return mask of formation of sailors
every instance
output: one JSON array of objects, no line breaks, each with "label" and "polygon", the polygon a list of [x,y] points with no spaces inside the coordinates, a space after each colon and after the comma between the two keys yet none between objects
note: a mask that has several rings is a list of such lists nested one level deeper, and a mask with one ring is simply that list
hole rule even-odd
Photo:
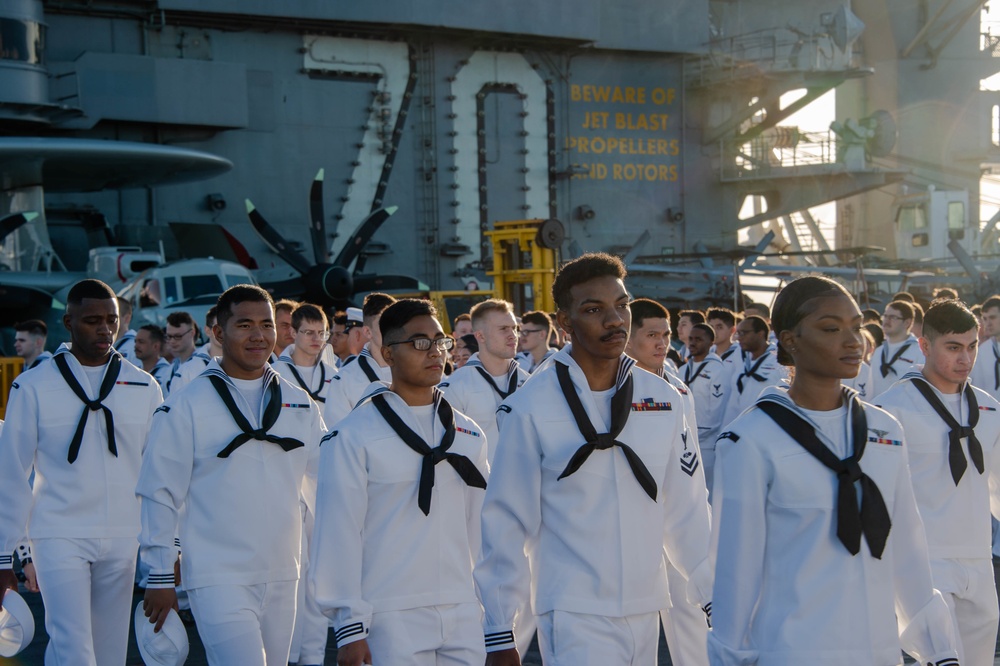
[{"label": "formation of sailors", "polygon": [[660,625],[678,666],[900,664],[901,650],[932,666],[992,665],[1000,611],[993,582],[990,516],[1000,503],[1000,296],[972,310],[949,294],[924,309],[901,294],[880,312],[864,312],[836,281],[806,276],[784,287],[772,307],[680,312],[674,349],[669,311],[655,301],[630,297],[623,263],[608,254],[587,254],[561,267],[552,288],[557,313],[517,313],[502,299],[480,302],[446,335],[430,302],[378,294],[331,318],[315,305],[278,301],[256,286],[227,289],[207,317],[199,349],[197,323],[186,313],[172,313],[165,327],[130,328],[131,309],[102,282],[84,279],[69,291],[64,322],[72,340],[46,358],[43,322],[19,324],[14,348],[27,369],[13,384],[0,437],[0,592],[17,589],[12,560],[19,558],[28,591],[40,591],[46,607],[46,664],[124,664],[137,556],[146,597],[134,617],[146,663],[182,663],[187,649],[172,642],[177,609],[189,606],[210,663],[270,666],[321,664],[332,625],[340,664],[518,664],[535,635],[545,665],[655,664]]}]

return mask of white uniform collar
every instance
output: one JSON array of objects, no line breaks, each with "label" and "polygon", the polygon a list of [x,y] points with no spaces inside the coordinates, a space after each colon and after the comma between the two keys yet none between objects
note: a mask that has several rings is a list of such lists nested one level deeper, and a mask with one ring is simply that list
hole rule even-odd
[{"label": "white uniform collar", "polygon": [[[578,386],[583,387],[589,391],[589,384],[583,371],[572,356],[570,346],[568,345],[554,355],[553,361],[557,363],[561,363],[569,368],[571,377]],[[635,360],[623,353],[619,359],[619,366],[617,372],[615,386],[616,390],[620,388],[630,374],[632,369],[636,364]]]},{"label": "white uniform collar", "polygon": [[[475,352],[465,364],[465,366],[474,367],[480,367],[486,370],[486,369],[479,357],[479,353]],[[517,372],[517,371],[520,366],[516,358],[509,361],[506,373],[508,380],[512,374]]]}]

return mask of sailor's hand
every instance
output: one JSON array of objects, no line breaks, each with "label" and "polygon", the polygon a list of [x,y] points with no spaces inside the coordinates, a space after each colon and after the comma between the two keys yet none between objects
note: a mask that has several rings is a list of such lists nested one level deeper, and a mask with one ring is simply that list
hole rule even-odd
[{"label": "sailor's hand", "polygon": [[35,568],[32,562],[28,562],[22,565],[22,572],[25,577],[25,581],[26,589],[30,592],[38,593],[40,590],[37,581],[37,577]]},{"label": "sailor's hand", "polygon": [[3,607],[3,599],[8,589],[16,591],[18,587],[18,580],[12,569],[4,569],[0,571],[0,611]]},{"label": "sailor's hand", "polygon": [[487,666],[520,666],[521,662],[516,648],[508,649],[487,653],[485,664]]},{"label": "sailor's hand", "polygon": [[360,666],[363,664],[372,664],[372,658],[370,650],[366,640],[363,639],[347,644],[337,650],[337,662],[338,666]]},{"label": "sailor's hand", "polygon": [[171,609],[178,611],[179,608],[175,589],[171,587],[159,589],[147,588],[144,598],[143,607],[145,616],[149,618],[149,622],[155,624],[154,629],[154,633],[158,633],[166,619]]}]

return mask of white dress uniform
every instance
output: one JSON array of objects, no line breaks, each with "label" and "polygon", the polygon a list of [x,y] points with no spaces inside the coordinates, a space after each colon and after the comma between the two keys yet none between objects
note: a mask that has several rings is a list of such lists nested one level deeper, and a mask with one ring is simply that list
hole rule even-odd
[{"label": "white dress uniform", "polygon": [[854,378],[846,379],[842,381],[843,386],[850,388],[858,392],[859,398],[866,401],[870,401],[872,397],[870,393],[872,377],[872,368],[868,363],[862,362],[858,375]]},{"label": "white dress uniform", "polygon": [[170,380],[168,380],[168,393],[173,393],[178,391],[189,383],[196,377],[203,373],[213,360],[210,354],[210,346],[207,344],[196,350],[188,360],[173,368]]},{"label": "white dress uniform", "polygon": [[753,404],[767,387],[780,386],[789,377],[787,368],[778,363],[776,347],[772,345],[759,357],[754,360],[749,353],[744,355],[742,366],[738,363],[731,374],[729,392],[722,422],[723,428]]},{"label": "white dress uniform", "polygon": [[[899,420],[905,431],[910,471],[917,503],[926,531],[935,587],[942,592],[954,616],[962,647],[958,658],[964,664],[990,664],[994,656],[1000,612],[993,577],[991,550],[991,507],[1000,514],[1000,404],[981,389],[967,385],[960,394],[944,395],[926,381],[921,373],[910,373],[877,399],[880,406]],[[948,425],[917,387],[930,391],[952,420]],[[974,426],[974,442],[964,430],[950,435],[955,426]],[[952,451],[958,458],[950,465]]]},{"label": "white dress uniform", "polygon": [[[688,580],[686,599],[674,599],[674,603],[708,604],[711,597],[711,574],[708,560],[709,514],[704,477],[693,432],[686,426],[679,393],[653,374],[632,371],[634,360],[622,355],[615,387],[608,391],[591,393],[586,376],[565,348],[499,408],[500,439],[483,510],[483,554],[474,574],[484,609],[487,652],[514,647],[514,616],[531,590],[543,660],[549,665],[649,663],[656,655],[658,611],[670,605],[664,552]],[[578,421],[567,399],[575,399],[589,424]],[[563,394],[562,381],[568,382],[572,394]],[[592,430],[589,444],[581,426]]]},{"label": "white dress uniform", "polygon": [[1000,400],[1000,342],[995,338],[991,338],[988,342],[980,345],[974,367],[969,378],[970,383],[988,393],[995,399]]},{"label": "white dress uniform", "polygon": [[[895,666],[901,663],[900,646],[923,664],[957,666],[957,642],[943,597],[933,588],[926,539],[913,494],[902,428],[888,413],[867,404],[863,408],[866,423],[847,405],[827,413],[800,409],[782,388],[769,388],[754,407],[732,423],[719,439],[713,505],[713,551],[716,560],[714,593],[708,649],[712,666],[841,666],[845,664]],[[766,402],[783,406],[813,427],[820,442],[840,462],[859,450],[851,432],[855,417],[868,436],[856,468],[863,490],[867,479],[873,482],[883,500],[891,526],[876,558],[868,534],[861,536],[854,556],[839,538],[838,477],[760,408]],[[845,396],[859,406],[851,389],[844,389]],[[860,505],[868,507],[868,489]]]},{"label": "white dress uniform", "polygon": [[868,394],[869,401],[879,396],[897,381],[909,372],[914,370],[919,371],[925,361],[924,355],[920,350],[918,340],[914,335],[910,334],[906,339],[899,343],[891,343],[887,341],[875,349],[871,358],[871,371],[872,379],[871,390]]},{"label": "white dress uniform", "polygon": [[123,357],[138,368],[142,369],[142,362],[135,356],[135,344],[136,330],[128,329],[114,344],[114,349],[120,353]]},{"label": "white dress uniform", "polygon": [[[303,524],[301,566],[301,582],[298,588],[296,615],[289,662],[301,664],[322,664],[325,656],[329,627],[327,619],[316,602],[311,586],[307,584],[309,568],[309,545],[312,539],[315,517],[313,511],[302,504]],[[322,412],[332,379],[338,371],[321,359],[312,367],[295,366],[292,356],[294,344],[284,350],[276,363],[272,366],[285,380],[307,392]]]},{"label": "white dress uniform", "polygon": [[345,364],[333,379],[323,414],[325,422],[331,430],[351,411],[365,393],[372,382],[391,382],[391,369],[387,366],[381,367],[369,351],[369,342],[353,361]]},{"label": "white dress uniform", "polygon": [[[7,410],[7,420],[0,441],[0,568],[11,568],[10,552],[29,540],[46,612],[46,629],[50,639],[46,652],[46,663],[87,664],[123,664],[126,657],[140,509],[134,490],[151,417],[163,398],[154,379],[113,352],[108,364],[95,367],[84,366],[66,349],[52,359],[17,378],[12,385]],[[79,390],[94,402],[91,410],[78,396],[59,368],[63,363]],[[35,475],[34,486],[28,485],[32,469]]]},{"label": "white dress uniform", "polygon": [[[708,666],[706,644],[708,625],[704,611],[692,604],[677,602],[669,608],[660,610],[660,617],[670,654],[671,662],[677,666]],[[655,373],[673,386],[680,394],[688,427],[691,432],[698,432],[696,410],[693,395],[679,375],[672,362],[665,361],[659,372]],[[665,550],[668,586],[671,598],[675,600],[686,599],[687,579],[671,563]]]},{"label": "white dress uniform", "polygon": [[542,358],[535,364],[533,355],[529,352],[521,352],[517,354],[516,358],[522,369],[531,374],[550,358],[560,350],[549,347],[546,351]]},{"label": "white dress uniform", "polygon": [[[382,383],[371,386],[354,410],[332,430],[323,445],[312,560],[330,564],[311,569],[311,581],[321,608],[333,622],[339,647],[366,638],[375,664],[482,664],[485,658],[480,609],[472,576],[472,564],[480,549],[480,517],[488,468],[485,438],[477,424],[447,404],[440,391],[435,391],[432,405],[412,408]],[[407,429],[417,443],[408,443],[399,432]],[[399,421],[394,427],[387,419],[386,413]]]},{"label": "white dress uniform", "polygon": [[184,553],[181,560],[182,578],[210,664],[286,665],[292,636],[300,561],[302,516],[299,502],[314,506],[318,445],[325,432],[319,410],[304,391],[281,379],[268,364],[261,379],[232,380],[215,361],[186,388],[170,396],[154,417],[135,493],[142,499],[141,559],[150,567],[149,588],[172,588],[177,549],[173,538],[178,527]]},{"label": "white dress uniform", "polygon": [[166,393],[166,387],[167,383],[170,379],[173,370],[170,362],[160,356],[150,373],[156,380],[161,389],[162,392]]},{"label": "white dress uniform", "polygon": [[710,353],[699,363],[690,357],[679,373],[691,392],[697,413],[698,444],[701,451],[708,488],[711,490],[715,460],[715,443],[721,431],[728,394],[730,390],[729,382],[730,378],[723,361],[717,354]]},{"label": "white dress uniform", "polygon": [[52,358],[53,354],[47,351],[43,351],[24,371],[30,370],[35,368],[43,364],[47,361]]},{"label": "white dress uniform", "polygon": [[473,419],[483,430],[489,447],[488,457],[491,462],[495,454],[498,432],[496,422],[496,413],[501,403],[522,386],[529,376],[520,366],[516,360],[511,360],[503,377],[491,377],[484,367],[477,352],[473,354],[464,366],[445,378],[438,386],[455,409]]}]

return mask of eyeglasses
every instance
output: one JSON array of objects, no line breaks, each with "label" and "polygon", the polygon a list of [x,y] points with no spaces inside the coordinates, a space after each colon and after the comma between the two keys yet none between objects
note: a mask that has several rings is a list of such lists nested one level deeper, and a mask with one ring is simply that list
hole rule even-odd
[{"label": "eyeglasses", "polygon": [[182,339],[189,333],[193,331],[193,328],[192,328],[178,334],[165,334],[164,339],[168,341],[178,341]]},{"label": "eyeglasses", "polygon": [[415,350],[423,352],[429,351],[433,345],[439,351],[447,351],[452,349],[455,344],[455,339],[448,337],[434,339],[426,338],[419,338],[391,343],[387,343],[386,346],[390,346],[402,344],[412,344]]},{"label": "eyeglasses", "polygon": [[298,330],[297,333],[300,333],[306,337],[309,338],[315,337],[321,340],[327,340],[331,336],[330,332],[325,330],[320,331],[314,330],[307,329],[303,330]]},{"label": "eyeglasses", "polygon": [[526,329],[522,328],[519,333],[520,336],[525,336],[529,334],[542,332],[546,329]]},{"label": "eyeglasses", "polygon": [[883,321],[887,320],[894,321],[892,320],[899,321],[905,321],[904,317],[896,315],[891,314],[887,314],[882,317]]}]

